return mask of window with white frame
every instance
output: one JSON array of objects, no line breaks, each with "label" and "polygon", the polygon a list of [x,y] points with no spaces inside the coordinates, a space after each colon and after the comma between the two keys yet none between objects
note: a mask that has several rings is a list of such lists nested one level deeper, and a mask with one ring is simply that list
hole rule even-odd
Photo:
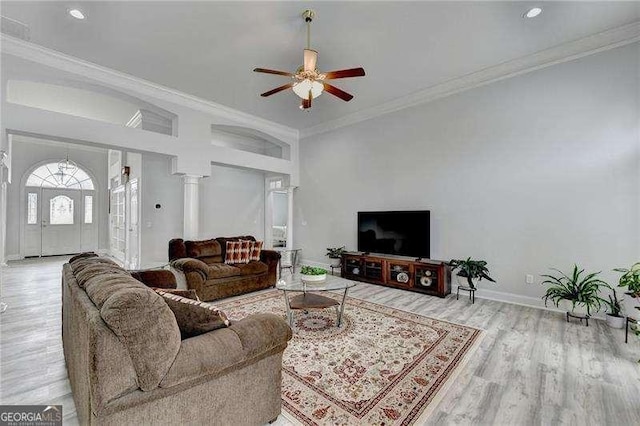
[{"label": "window with white frame", "polygon": [[29,192],[27,198],[27,224],[31,225],[32,224],[37,224],[38,216],[37,212],[38,200],[38,194]]}]

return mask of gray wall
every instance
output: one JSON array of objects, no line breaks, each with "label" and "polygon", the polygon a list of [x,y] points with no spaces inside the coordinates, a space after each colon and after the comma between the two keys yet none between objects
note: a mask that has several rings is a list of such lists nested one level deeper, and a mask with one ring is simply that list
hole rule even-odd
[{"label": "gray wall", "polygon": [[[142,205],[141,211],[142,215],[141,232],[141,263],[142,267],[153,266],[168,261],[168,241],[173,238],[181,238],[183,233],[183,183],[181,177],[170,173],[170,157],[158,154],[142,153],[141,201]],[[160,204],[160,209],[155,208],[155,204]]]},{"label": "gray wall", "polygon": [[14,135],[12,151],[12,183],[8,185],[7,196],[7,231],[6,254],[9,259],[20,255],[20,206],[21,182],[24,175],[37,163],[48,160],[58,161],[66,157],[68,151],[70,154],[70,159],[76,162],[86,170],[92,173],[96,179],[95,186],[98,191],[99,203],[95,211],[98,223],[98,249],[108,249],[108,193],[106,189],[107,185],[107,150],[85,147],[78,145],[71,145],[66,146],[56,142],[48,142],[43,140],[36,142],[32,139]]},{"label": "gray wall", "polygon": [[[301,142],[301,185],[295,196],[295,218],[296,245],[302,246],[304,259],[327,263],[325,247],[346,245],[348,249],[356,249],[356,211],[365,210],[431,209],[431,258],[448,259],[469,256],[486,259],[498,284],[483,287],[516,295],[538,297],[544,292],[537,276],[552,267],[567,269],[575,262],[595,272],[630,264],[640,256],[640,161],[638,81],[640,77],[638,43],[507,80],[306,139]],[[536,284],[524,284],[527,273],[536,275]],[[614,273],[604,273],[613,282]]]},{"label": "gray wall", "polygon": [[264,215],[265,197],[264,193],[265,177],[263,172],[220,166],[211,166],[211,176],[201,180],[200,190],[201,200],[200,222],[201,220],[200,234],[201,238],[211,238],[225,236],[252,235],[259,239],[264,239]]}]

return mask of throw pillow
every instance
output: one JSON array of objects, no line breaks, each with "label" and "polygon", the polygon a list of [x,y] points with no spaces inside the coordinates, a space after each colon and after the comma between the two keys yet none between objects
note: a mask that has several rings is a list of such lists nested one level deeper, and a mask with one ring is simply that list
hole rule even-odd
[{"label": "throw pillow", "polygon": [[250,255],[249,261],[260,261],[260,256],[263,245],[263,241],[255,241],[254,240],[252,249]]},{"label": "throw pillow", "polygon": [[156,290],[157,293],[161,295],[174,314],[183,339],[196,336],[213,330],[229,326],[230,322],[225,314],[214,306],[210,304],[168,293],[162,290]]},{"label": "throw pillow", "polygon": [[226,243],[225,264],[233,264],[240,263],[241,251],[241,241],[227,241]]},{"label": "throw pillow", "polygon": [[240,258],[239,263],[245,263],[243,264],[249,263],[252,250],[254,243],[254,241],[248,240],[240,240],[241,245],[240,252]]},{"label": "throw pillow", "polygon": [[154,287],[153,290],[157,292],[160,291],[167,293],[176,295],[190,299],[198,301],[200,301],[195,290],[193,289],[170,289]]}]

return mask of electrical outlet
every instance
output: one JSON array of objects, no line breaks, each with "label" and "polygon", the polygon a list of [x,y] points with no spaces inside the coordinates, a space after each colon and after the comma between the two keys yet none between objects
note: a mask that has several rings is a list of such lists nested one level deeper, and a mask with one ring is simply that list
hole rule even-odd
[{"label": "electrical outlet", "polygon": [[528,284],[533,284],[534,282],[534,276],[530,274],[527,274],[525,277],[525,282]]}]

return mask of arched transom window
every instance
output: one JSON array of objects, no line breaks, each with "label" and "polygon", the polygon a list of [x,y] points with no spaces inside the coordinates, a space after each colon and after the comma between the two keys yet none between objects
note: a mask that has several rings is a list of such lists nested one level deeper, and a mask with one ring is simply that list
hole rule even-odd
[{"label": "arched transom window", "polygon": [[59,167],[59,163],[50,163],[41,166],[34,170],[28,178],[25,185],[29,187],[60,188],[83,190],[94,190],[94,184],[91,178],[85,171],[78,167],[71,169],[67,169]]}]

